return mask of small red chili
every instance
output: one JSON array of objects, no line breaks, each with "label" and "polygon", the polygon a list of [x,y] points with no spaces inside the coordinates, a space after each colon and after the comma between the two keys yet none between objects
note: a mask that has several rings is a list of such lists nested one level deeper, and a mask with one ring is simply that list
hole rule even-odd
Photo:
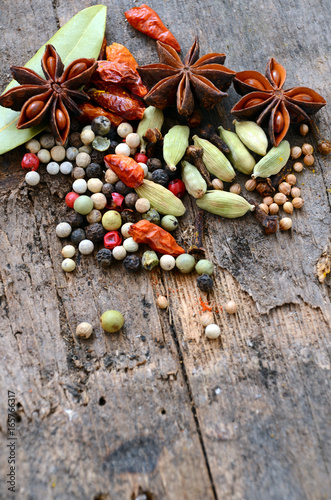
[{"label": "small red chili", "polygon": [[106,233],[104,237],[104,247],[108,249],[112,249],[117,246],[121,245],[122,241],[122,237],[118,231],[111,231],[107,233]]},{"label": "small red chili", "polygon": [[124,196],[121,195],[121,194],[114,192],[116,193],[111,193],[112,200],[111,201],[107,203],[106,208],[108,208],[110,210],[114,210],[119,211],[119,212],[123,210]]},{"label": "small red chili", "polygon": [[23,169],[31,171],[35,171],[38,169],[39,165],[39,159],[35,154],[31,153],[26,153],[23,158],[21,162],[21,165]]},{"label": "small red chili", "polygon": [[147,155],[146,155],[142,153],[136,153],[134,156],[134,160],[138,163],[147,163],[148,159]]},{"label": "small red chili", "polygon": [[183,197],[186,191],[185,185],[183,181],[179,179],[175,179],[168,184],[168,188],[175,196],[179,198]]},{"label": "small red chili", "polygon": [[70,208],[73,208],[75,200],[80,196],[80,195],[74,192],[70,192],[66,195],[65,200],[66,205]]}]

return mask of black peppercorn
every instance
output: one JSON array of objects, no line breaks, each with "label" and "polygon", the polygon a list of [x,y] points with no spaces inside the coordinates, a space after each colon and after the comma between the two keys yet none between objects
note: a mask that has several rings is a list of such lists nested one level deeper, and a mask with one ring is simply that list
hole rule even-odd
[{"label": "black peppercorn", "polygon": [[73,132],[77,132],[81,129],[81,125],[77,119],[71,118],[70,121],[70,131]]},{"label": "black peppercorn", "polygon": [[139,197],[136,193],[130,192],[132,193],[130,193],[126,195],[124,200],[126,207],[130,209],[134,209],[135,208],[135,204]]},{"label": "black peppercorn", "polygon": [[66,215],[65,222],[69,223],[70,224],[72,228],[76,228],[81,227],[84,225],[84,217],[76,212],[74,211],[72,212],[71,212]]},{"label": "black peppercorn", "polygon": [[102,241],[105,234],[105,230],[101,223],[93,223],[85,227],[86,238],[90,240],[95,243]]},{"label": "black peppercorn", "polygon": [[105,152],[101,152],[94,149],[93,150],[91,154],[90,153],[91,161],[94,163],[103,165],[104,163],[104,156],[110,153],[109,149]]},{"label": "black peppercorn", "polygon": [[207,274],[203,274],[197,278],[197,285],[200,290],[206,293],[210,292],[213,288],[213,281],[211,277]]},{"label": "black peppercorn", "polygon": [[122,181],[118,181],[115,185],[115,191],[120,194],[124,196],[132,192],[133,190],[133,189],[125,185]]},{"label": "black peppercorn", "polygon": [[119,143],[118,141],[110,140],[110,144],[107,154],[113,154],[115,153],[115,149]]},{"label": "black peppercorn", "polygon": [[92,163],[85,169],[87,178],[101,178],[103,174],[103,171],[102,166],[96,163]]},{"label": "black peppercorn", "polygon": [[142,214],[142,218],[148,221],[157,225],[160,225],[160,215],[155,209],[151,209],[146,212],[147,213]]},{"label": "black peppercorn", "polygon": [[165,187],[167,187],[169,182],[169,176],[168,172],[162,169],[156,169],[152,174],[152,181],[161,185]]},{"label": "black peppercorn", "polygon": [[141,263],[139,257],[136,255],[128,255],[123,261],[124,266],[126,270],[131,271],[137,271],[140,269]]},{"label": "black peppercorn", "polygon": [[113,185],[109,183],[105,183],[102,188],[102,192],[106,197],[108,201],[111,201],[112,199],[111,194],[115,192],[115,190],[114,185]]},{"label": "black peppercorn", "polygon": [[111,264],[113,259],[111,250],[109,249],[103,248],[97,252],[96,257],[97,261],[101,266],[105,268],[110,267]]},{"label": "black peppercorn", "polygon": [[106,136],[109,140],[115,142],[115,140],[118,144],[122,139],[117,133],[117,129],[112,127]]},{"label": "black peppercorn", "polygon": [[147,165],[148,169],[151,173],[155,171],[163,168],[161,160],[160,160],[157,158],[149,158],[147,161]]},{"label": "black peppercorn", "polygon": [[135,215],[133,211],[133,210],[126,209],[121,212],[121,216],[122,218],[123,224],[129,222],[134,223],[136,222]]},{"label": "black peppercorn", "polygon": [[85,239],[86,239],[85,232],[83,229],[79,228],[73,231],[70,236],[71,241],[74,245],[78,246],[81,241]]},{"label": "black peppercorn", "polygon": [[69,143],[71,147],[75,147],[78,148],[82,146],[83,144],[81,140],[80,133],[81,132],[73,132],[69,137]]}]

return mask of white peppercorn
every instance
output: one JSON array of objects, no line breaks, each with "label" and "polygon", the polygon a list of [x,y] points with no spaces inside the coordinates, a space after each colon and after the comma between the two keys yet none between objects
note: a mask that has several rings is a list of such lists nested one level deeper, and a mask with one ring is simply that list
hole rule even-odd
[{"label": "white peppercorn", "polygon": [[215,324],[210,324],[206,326],[205,330],[205,334],[207,338],[212,339],[216,339],[220,336],[221,332],[221,331],[219,326]]},{"label": "white peppercorn", "polygon": [[108,168],[105,173],[105,182],[108,183],[113,184],[119,181],[119,178],[115,172],[114,172],[109,168]]},{"label": "white peppercorn", "polygon": [[139,248],[139,247],[138,243],[135,242],[131,236],[123,241],[123,246],[127,252],[136,252]]},{"label": "white peppercorn", "polygon": [[92,143],[95,137],[95,136],[94,132],[90,129],[88,129],[82,131],[80,136],[81,140],[84,145],[88,145]]},{"label": "white peppercorn", "polygon": [[40,151],[41,147],[40,143],[38,140],[34,139],[32,139],[25,144],[26,149],[31,153],[36,154]]},{"label": "white peppercorn", "polygon": [[66,162],[62,162],[60,166],[60,172],[65,175],[70,175],[73,169],[73,164],[68,161],[64,161]]},{"label": "white peppercorn", "polygon": [[231,300],[225,305],[225,309],[228,314],[235,314],[237,311],[237,304],[232,300]]},{"label": "white peppercorn", "polygon": [[64,238],[68,237],[71,233],[72,229],[70,225],[66,222],[61,222],[63,223],[59,223],[56,227],[56,235],[60,238]]},{"label": "white peppercorn", "polygon": [[87,183],[87,188],[93,193],[100,193],[102,189],[103,185],[103,182],[98,178],[90,178]]},{"label": "white peppercorn", "polygon": [[164,296],[159,296],[156,301],[157,305],[160,309],[165,309],[167,308],[169,304],[168,299]]},{"label": "white peppercorn", "polygon": [[133,132],[133,128],[132,127],[129,123],[125,122],[122,122],[117,128],[117,134],[122,138],[126,138],[127,135]]},{"label": "white peppercorn", "polygon": [[127,135],[125,139],[127,145],[131,148],[137,148],[140,144],[140,138],[139,134],[135,133],[132,132]]},{"label": "white peppercorn", "polygon": [[102,215],[100,211],[96,209],[93,209],[86,217],[87,221],[91,224],[100,222],[102,218]]},{"label": "white peppercorn", "polygon": [[176,261],[174,257],[170,255],[162,255],[160,259],[160,266],[163,270],[168,271],[173,270],[176,264]]},{"label": "white peppercorn", "polygon": [[123,225],[121,228],[121,232],[124,238],[129,238],[130,236],[128,231],[129,229],[129,228],[134,224],[129,222],[124,224]]},{"label": "white peppercorn", "polygon": [[40,149],[37,155],[41,163],[49,163],[51,159],[51,155],[50,152],[46,149]]},{"label": "white peppercorn", "polygon": [[69,258],[65,258],[67,259],[64,259],[61,266],[63,270],[63,271],[67,272],[71,272],[75,270],[76,266],[75,261]]},{"label": "white peppercorn", "polygon": [[101,210],[105,208],[107,203],[107,199],[105,195],[101,193],[96,193],[90,196],[93,203],[93,207],[98,210]]},{"label": "white peppercorn", "polygon": [[75,254],[76,250],[74,246],[72,245],[66,245],[62,248],[61,253],[64,258],[72,258]]},{"label": "white peppercorn", "polygon": [[115,150],[115,154],[127,156],[130,156],[131,154],[130,148],[127,144],[123,143],[119,143],[116,147]]},{"label": "white peppercorn", "polygon": [[79,148],[79,153],[85,153],[89,155],[91,155],[91,154],[93,150],[94,149],[90,146],[88,145],[84,145],[80,147]]},{"label": "white peppercorn", "polygon": [[148,199],[144,198],[140,198],[136,201],[135,205],[135,209],[140,213],[146,213],[150,208],[150,203]]},{"label": "white peppercorn", "polygon": [[85,180],[86,179],[78,179],[73,182],[72,187],[73,191],[74,191],[79,194],[82,194],[86,192],[87,190],[87,184]]},{"label": "white peppercorn", "polygon": [[122,260],[126,258],[127,252],[123,246],[120,245],[113,248],[112,253],[113,257],[117,260]]},{"label": "white peppercorn", "polygon": [[51,175],[55,175],[59,173],[60,169],[60,167],[58,163],[54,161],[49,163],[48,164],[46,168],[47,172]]},{"label": "white peppercorn", "polygon": [[92,253],[94,249],[94,245],[92,241],[86,239],[84,240],[83,240],[79,243],[78,248],[81,254],[84,255],[88,255]]},{"label": "white peppercorn", "polygon": [[40,180],[40,175],[35,171],[29,171],[25,176],[25,180],[28,185],[33,186],[39,184]]},{"label": "white peppercorn", "polygon": [[62,146],[55,146],[51,149],[50,154],[51,152],[51,157],[54,161],[59,162],[63,161],[65,159],[66,151],[64,147]]},{"label": "white peppercorn", "polygon": [[79,152],[77,148],[73,147],[69,147],[66,151],[66,156],[68,160],[73,161],[77,156]]},{"label": "white peppercorn", "polygon": [[144,172],[144,177],[146,177],[149,172],[148,170],[148,166],[144,163],[140,162],[137,163],[143,168]]},{"label": "white peppercorn", "polygon": [[76,157],[76,165],[79,167],[85,168],[91,163],[91,159],[90,155],[85,152],[79,152]]}]

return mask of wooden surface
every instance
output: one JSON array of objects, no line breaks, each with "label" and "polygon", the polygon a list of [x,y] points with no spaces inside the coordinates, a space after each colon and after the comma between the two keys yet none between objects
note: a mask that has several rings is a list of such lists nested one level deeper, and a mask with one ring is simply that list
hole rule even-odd
[{"label": "wooden surface", "polygon": [[[207,296],[198,292],[195,275],[144,271],[134,279],[119,264],[106,273],[98,270],[93,256],[81,258],[75,274],[65,275],[61,269],[61,244],[53,230],[65,212],[63,197],[69,188],[69,180],[42,175],[42,183],[36,188],[26,188],[19,163],[24,147],[1,157],[0,252],[0,309],[1,317],[0,414],[1,436],[0,471],[7,471],[6,444],[7,390],[15,391],[18,406],[17,499],[143,500],[224,500],[330,500],[330,276],[321,285],[316,276],[316,265],[323,253],[330,260],[330,159],[317,155],[315,166],[298,175],[305,207],[293,215],[293,232],[266,237],[253,217],[230,221],[208,215],[205,243],[209,256],[216,265],[214,292],[207,298],[223,333],[217,341],[205,339],[198,319]],[[273,56],[287,68],[287,88],[300,84],[314,88],[330,102],[330,11],[328,1],[230,1],[149,1],[149,5],[155,8],[180,42],[185,53],[198,33],[202,55],[211,51],[227,52],[226,66],[235,70],[254,69],[264,72],[268,58]],[[0,58],[1,92],[10,80],[9,64],[23,65],[63,24],[81,9],[92,4],[87,1],[41,0],[0,3]],[[123,13],[134,4],[126,0],[122,2],[108,2],[107,39],[127,45],[141,65],[157,61],[155,43],[127,25]],[[121,335],[107,335],[98,327],[100,313],[109,308],[121,310],[126,320]],[[228,99],[211,115],[216,124],[231,125],[230,109],[239,97],[231,88]],[[187,198],[188,212],[182,220],[178,237],[189,244],[194,220],[194,204]],[[74,334],[77,323],[88,320],[96,327],[89,341],[78,341]],[[330,104],[317,115],[317,122],[323,134],[330,137]],[[170,310],[161,311],[154,304],[159,293],[169,296]],[[224,305],[231,298],[240,306],[235,316],[226,315]],[[1,474],[0,499],[13,498]],[[289,137],[292,146],[303,142],[295,128]]]}]

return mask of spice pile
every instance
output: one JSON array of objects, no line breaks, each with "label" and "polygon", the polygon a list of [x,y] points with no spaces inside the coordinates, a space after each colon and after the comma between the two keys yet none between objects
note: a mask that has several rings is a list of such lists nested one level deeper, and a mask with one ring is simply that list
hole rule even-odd
[{"label": "spice pile", "polygon": [[[303,153],[305,166],[314,164],[313,147],[309,144],[292,148],[285,137],[291,121],[310,121],[310,116],[327,103],[312,89],[296,87],[284,92],[285,70],[274,58],[269,60],[265,76],[255,71],[234,72],[224,66],[225,54],[212,53],[199,57],[199,44],[197,39],[182,62],[179,56],[180,46],[153,10],[144,5],[124,13],[131,25],[156,39],[160,63],[139,67],[127,48],[117,43],[107,46],[105,39],[98,60],[80,58],[65,68],[53,45],[47,45],[41,63],[45,80],[28,68],[11,67],[14,78],[22,85],[9,90],[0,97],[0,105],[20,112],[17,128],[24,129],[48,121],[49,132],[27,141],[22,166],[27,172],[25,178],[27,185],[35,186],[40,182],[39,163],[45,164],[49,175],[70,175],[73,187],[64,200],[70,212],[56,227],[57,237],[68,240],[62,249],[64,272],[74,272],[76,249],[83,255],[95,254],[98,265],[108,269],[114,261],[123,261],[124,269],[136,273],[141,267],[149,271],[159,265],[165,272],[176,268],[182,273],[198,272],[197,285],[205,294],[212,290],[214,266],[208,259],[194,257],[203,256],[202,239],[202,210],[227,218],[236,218],[251,212],[262,225],[266,234],[276,233],[278,226],[278,213],[281,206],[286,215],[279,220],[279,229],[288,231],[292,226],[290,215],[304,204],[295,174],[303,170],[303,164],[297,161]],[[231,111],[241,121],[234,120],[235,132],[204,124],[202,108],[211,109],[224,98],[232,82],[237,92],[244,95]],[[181,199],[187,193],[195,199],[198,210],[195,240],[186,253],[173,236],[186,209]],[[240,196],[241,186],[236,180],[236,170],[252,177],[244,184],[247,192],[255,191],[264,198],[261,204]],[[101,323],[108,332],[123,324],[116,311],[107,311]],[[220,334],[219,327],[205,317],[203,323],[207,338],[217,338]],[[89,325],[83,324],[78,327],[80,337],[88,338],[92,331]],[[269,116],[268,134],[272,145],[268,152],[268,138],[260,123]],[[158,298],[159,308],[167,308],[167,298]],[[167,123],[167,111],[177,123],[169,127]],[[232,314],[238,309],[235,303],[229,303],[228,312]],[[328,153],[328,143],[321,140],[322,153]],[[306,123],[299,128],[304,137],[309,131]],[[246,121],[249,116],[258,122]]]}]

